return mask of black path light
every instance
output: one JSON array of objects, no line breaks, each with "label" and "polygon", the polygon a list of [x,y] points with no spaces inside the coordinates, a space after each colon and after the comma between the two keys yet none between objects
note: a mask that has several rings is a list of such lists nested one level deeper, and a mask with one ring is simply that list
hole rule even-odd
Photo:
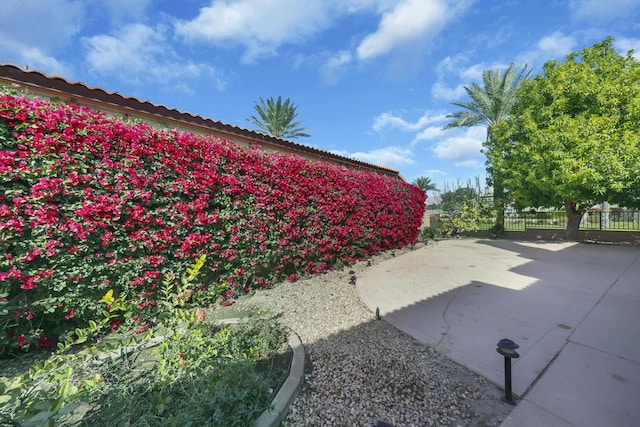
[{"label": "black path light", "polygon": [[520,357],[516,350],[520,346],[513,341],[503,337],[497,344],[497,352],[504,356],[505,382],[505,394],[502,399],[505,402],[512,405],[516,405],[516,401],[512,397],[511,363],[511,359],[518,358]]}]

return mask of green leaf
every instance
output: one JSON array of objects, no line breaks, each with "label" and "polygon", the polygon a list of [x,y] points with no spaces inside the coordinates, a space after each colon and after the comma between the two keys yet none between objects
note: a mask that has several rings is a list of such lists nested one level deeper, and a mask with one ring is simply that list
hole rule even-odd
[{"label": "green leaf", "polygon": [[78,390],[79,391],[78,387],[71,383],[71,381],[66,381],[62,386],[59,391],[60,398],[61,397],[65,399],[73,395],[77,394]]}]

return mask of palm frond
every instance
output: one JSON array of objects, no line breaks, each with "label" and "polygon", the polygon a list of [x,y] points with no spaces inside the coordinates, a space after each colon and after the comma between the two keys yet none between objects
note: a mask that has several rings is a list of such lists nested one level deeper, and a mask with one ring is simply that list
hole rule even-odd
[{"label": "palm frond", "polygon": [[459,127],[468,127],[478,125],[486,125],[488,129],[487,138],[489,140],[490,130],[495,124],[507,119],[516,100],[517,92],[523,81],[529,78],[531,71],[526,65],[517,67],[512,63],[503,73],[499,70],[485,70],[482,74],[482,80],[483,86],[474,83],[464,88],[471,101],[463,102],[455,102],[451,104],[464,109],[446,116],[454,120],[444,126],[443,130]]},{"label": "palm frond", "polygon": [[280,95],[276,100],[272,97],[265,100],[261,97],[254,107],[260,118],[252,116],[247,120],[262,129],[266,132],[276,137],[283,138],[287,138],[310,137],[306,132],[306,128],[300,127],[301,121],[293,122],[298,115],[296,106],[288,98],[283,102]]}]

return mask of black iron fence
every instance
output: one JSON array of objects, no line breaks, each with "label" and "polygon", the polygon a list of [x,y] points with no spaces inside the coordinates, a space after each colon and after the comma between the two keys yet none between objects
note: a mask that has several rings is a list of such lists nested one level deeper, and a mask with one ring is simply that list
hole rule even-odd
[{"label": "black iron fence", "polygon": [[[584,214],[579,225],[581,230],[640,230],[640,210],[617,209],[613,209],[609,212],[593,211],[589,211]],[[530,229],[566,229],[567,225],[567,217],[565,211],[527,211],[521,212],[509,211],[505,213],[505,231],[520,231]],[[494,226],[493,221],[482,222],[480,230],[489,230]]]}]

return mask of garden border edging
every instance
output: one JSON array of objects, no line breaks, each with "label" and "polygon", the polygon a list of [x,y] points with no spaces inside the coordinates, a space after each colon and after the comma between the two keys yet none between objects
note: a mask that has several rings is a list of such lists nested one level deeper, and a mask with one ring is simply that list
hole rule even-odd
[{"label": "garden border edging", "polygon": [[285,418],[289,406],[297,396],[302,387],[304,379],[304,372],[305,352],[301,341],[298,335],[293,331],[289,333],[288,344],[292,350],[293,354],[288,378],[272,401],[270,408],[264,411],[254,424],[254,427],[278,427]]}]

